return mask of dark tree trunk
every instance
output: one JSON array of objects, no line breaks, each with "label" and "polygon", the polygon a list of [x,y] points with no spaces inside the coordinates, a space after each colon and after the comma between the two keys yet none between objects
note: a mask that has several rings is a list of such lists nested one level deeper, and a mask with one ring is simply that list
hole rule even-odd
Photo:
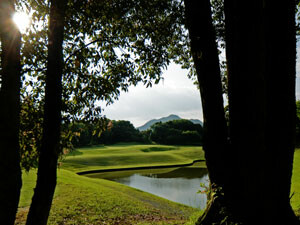
[{"label": "dark tree trunk", "polygon": [[[221,83],[214,32],[212,24],[209,0],[205,1],[185,0],[187,23],[191,41],[191,49],[198,76],[203,107],[205,127],[205,141],[204,150],[210,177],[217,187],[223,187],[224,201],[213,201],[203,217],[199,220],[199,224],[220,224],[224,216],[228,216],[227,221],[239,222],[243,224],[286,225],[300,224],[291,208],[289,201],[294,149],[295,123],[295,48],[295,5],[294,1],[277,2],[265,0],[251,1],[225,0],[226,34],[226,49],[228,68],[228,81],[230,116],[230,131],[228,136],[226,130],[222,100]],[[230,145],[226,142],[227,136],[230,140]],[[223,216],[220,209],[225,210]]]},{"label": "dark tree trunk", "polygon": [[0,223],[9,225],[14,223],[15,218],[19,201],[20,191],[22,183],[21,178],[20,160],[19,151],[19,118],[20,96],[20,56],[21,36],[13,22],[11,16],[14,12],[14,0],[2,0],[0,3],[0,28],[1,54],[1,71],[0,102],[1,106],[0,113],[0,163],[1,167],[0,172],[0,177],[3,182],[0,186]]},{"label": "dark tree trunk", "polygon": [[63,68],[63,45],[64,23],[64,17],[66,6],[66,0],[51,0],[50,17],[50,21],[48,51],[48,62],[46,76],[45,103],[44,110],[44,118],[42,144],[41,146],[36,186],[35,189],[27,220],[27,225],[40,224],[47,224],[49,214],[56,185],[57,173],[57,162],[60,149],[59,145],[60,137],[62,98],[62,83],[61,83]]},{"label": "dark tree trunk", "polygon": [[295,1],[287,1],[278,3],[273,1],[260,1],[244,2],[236,0],[225,0],[226,32],[226,46],[229,80],[230,136],[232,146],[231,150],[234,156],[232,162],[235,166],[235,179],[231,180],[232,188],[229,194],[232,204],[232,210],[238,219],[248,224],[257,224],[257,220],[261,224],[298,224],[289,202],[294,148],[295,126],[296,113],[295,108],[295,62],[296,58],[295,25]]},{"label": "dark tree trunk", "polygon": [[[186,21],[189,32],[191,46],[191,50],[199,84],[202,102],[204,125],[204,140],[203,147],[205,154],[206,162],[213,191],[221,190],[220,188],[224,189],[226,186],[226,175],[228,172],[225,165],[227,165],[226,158],[229,156],[226,150],[228,146],[227,139],[227,128],[223,103],[221,78],[215,32],[212,22],[211,7],[209,0],[184,0]],[[203,218],[209,218],[210,223],[218,221],[218,218],[214,214],[220,210],[220,201],[216,202],[214,198],[205,212]],[[218,200],[224,201],[219,195]]]},{"label": "dark tree trunk", "polygon": [[210,173],[210,178],[211,182],[224,187],[224,170],[221,170],[224,159],[227,139],[227,127],[226,123],[223,103],[221,79],[217,47],[214,28],[212,24],[210,0],[204,0],[200,1],[196,0],[185,0],[186,18],[191,44],[191,50],[195,67],[197,72],[197,76],[200,88],[202,103],[204,122],[204,138],[203,149],[204,147],[207,166]]}]

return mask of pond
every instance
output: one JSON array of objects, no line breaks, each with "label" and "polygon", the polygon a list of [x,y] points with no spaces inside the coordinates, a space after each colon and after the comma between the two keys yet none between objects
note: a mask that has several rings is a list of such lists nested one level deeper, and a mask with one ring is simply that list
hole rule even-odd
[{"label": "pond", "polygon": [[110,172],[91,174],[85,175],[94,178],[102,178],[118,182],[164,198],[200,209],[204,209],[207,201],[206,194],[201,193],[197,193],[200,189],[203,190],[200,184],[205,187],[209,187],[209,180],[206,168],[194,167],[179,167],[181,168],[163,169],[137,170],[118,172]]}]

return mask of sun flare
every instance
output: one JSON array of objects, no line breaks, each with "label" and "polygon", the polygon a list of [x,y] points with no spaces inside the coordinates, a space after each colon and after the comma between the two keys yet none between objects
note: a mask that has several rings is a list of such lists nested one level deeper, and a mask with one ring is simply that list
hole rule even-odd
[{"label": "sun flare", "polygon": [[17,26],[21,33],[25,32],[26,30],[29,26],[31,22],[30,16],[27,13],[23,12],[16,12],[13,16],[13,20],[14,22]]}]

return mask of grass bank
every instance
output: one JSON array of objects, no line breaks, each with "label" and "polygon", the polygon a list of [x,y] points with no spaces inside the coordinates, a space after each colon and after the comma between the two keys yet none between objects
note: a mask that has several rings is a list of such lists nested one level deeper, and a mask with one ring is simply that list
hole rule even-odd
[{"label": "grass bank", "polygon": [[291,204],[297,215],[300,219],[300,149],[296,149],[294,156],[293,174],[292,179],[291,196],[292,194],[291,203]]},{"label": "grass bank", "polygon": [[[58,182],[48,224],[142,224],[183,224],[188,222],[190,217],[195,217],[199,211],[190,207],[175,203],[164,199],[126,186],[118,183],[100,179],[94,179],[78,175],[73,172],[62,169],[58,169]],[[27,174],[23,174],[23,185],[20,204],[20,208],[16,224],[24,224],[35,182],[36,176],[36,171],[32,171]]]}]

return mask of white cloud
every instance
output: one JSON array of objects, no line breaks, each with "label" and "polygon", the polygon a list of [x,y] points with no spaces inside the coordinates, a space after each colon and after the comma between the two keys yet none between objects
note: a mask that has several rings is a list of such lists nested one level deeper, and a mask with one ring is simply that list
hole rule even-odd
[{"label": "white cloud", "polygon": [[199,91],[193,83],[194,82],[187,78],[187,71],[181,69],[179,65],[172,64],[163,75],[164,81],[150,88],[145,88],[142,84],[135,87],[130,87],[128,93],[121,93],[118,101],[111,105],[104,108],[104,113],[108,118],[118,120],[129,120],[136,126],[142,125],[150,119],[163,117],[171,114],[175,114],[183,118],[187,118],[202,119],[202,113],[200,95]]},{"label": "white cloud", "polygon": [[296,77],[300,77],[300,40],[298,41],[297,42],[297,47],[296,51],[297,49],[297,53],[296,68]]}]

